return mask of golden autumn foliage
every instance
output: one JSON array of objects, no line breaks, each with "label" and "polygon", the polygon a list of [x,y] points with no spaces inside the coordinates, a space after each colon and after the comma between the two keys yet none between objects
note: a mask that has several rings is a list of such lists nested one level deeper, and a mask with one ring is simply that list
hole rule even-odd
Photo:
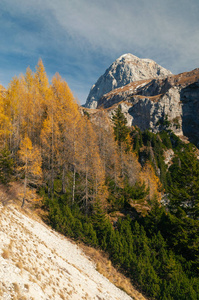
[{"label": "golden autumn foliage", "polygon": [[160,201],[161,199],[161,183],[159,179],[155,173],[154,169],[150,163],[149,161],[148,163],[146,163],[140,174],[140,178],[142,182],[145,182],[147,188],[148,186],[149,190],[149,198],[152,199],[155,197],[157,197],[157,200]]},{"label": "golden autumn foliage", "polygon": [[27,187],[28,183],[33,182],[35,183],[33,184],[38,184],[42,176],[42,167],[41,169],[42,160],[40,152],[37,146],[32,146],[32,143],[28,136],[24,136],[26,137],[21,141],[20,148],[18,152],[20,163],[19,168],[18,166],[18,171],[23,177],[24,175],[24,189],[23,202],[22,207],[24,204],[27,191]]},{"label": "golden autumn foliage", "polygon": [[21,142],[20,146],[20,150],[18,151],[19,157],[23,165],[18,168],[20,171],[24,171],[24,174],[30,174],[31,177],[31,175],[40,177],[42,172],[41,165],[41,157],[39,149],[38,150],[37,146],[32,146],[32,143],[30,139],[26,136]]},{"label": "golden autumn foliage", "polygon": [[4,94],[1,90],[1,86],[0,88],[0,137],[1,147],[6,145],[6,140],[8,139],[9,135],[11,132],[11,125],[9,117],[7,113],[7,103],[6,98]]},{"label": "golden autumn foliage", "polygon": [[0,138],[1,146],[8,146],[18,166],[18,171],[24,180],[24,200],[27,194],[28,186],[31,182],[39,183],[42,178],[49,197],[54,198],[54,192],[55,180],[61,180],[61,193],[67,193],[70,203],[74,203],[76,198],[82,203],[86,211],[96,201],[100,201],[104,208],[108,206],[106,202],[109,195],[108,187],[106,182],[107,178],[114,181],[117,187],[123,188],[125,178],[129,179],[129,184],[134,185],[141,178],[150,188],[150,198],[157,194],[159,198],[158,179],[155,175],[153,169],[148,163],[141,172],[141,167],[133,151],[128,129],[125,140],[120,142],[119,147],[114,135],[114,129],[111,121],[103,110],[99,110],[97,114],[91,114],[79,107],[66,81],[57,73],[50,84],[42,61],[40,58],[35,73],[28,67],[24,76],[14,77],[8,87],[7,91],[0,92]]}]

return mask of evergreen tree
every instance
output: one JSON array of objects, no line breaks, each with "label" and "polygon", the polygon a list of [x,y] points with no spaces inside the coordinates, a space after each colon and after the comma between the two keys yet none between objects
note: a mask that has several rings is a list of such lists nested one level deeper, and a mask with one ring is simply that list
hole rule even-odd
[{"label": "evergreen tree", "polygon": [[102,206],[98,199],[94,204],[93,207],[92,223],[97,233],[98,238],[101,242],[106,232],[106,228],[108,223],[106,218],[104,210],[103,211]]},{"label": "evergreen tree", "polygon": [[112,116],[113,125],[115,137],[115,139],[118,143],[118,146],[121,148],[122,143],[126,144],[126,149],[128,150],[129,147],[128,138],[130,130],[129,129],[127,126],[127,120],[122,112],[121,107],[122,106],[118,106],[118,108],[117,108]]},{"label": "evergreen tree", "polygon": [[170,208],[172,212],[176,213],[179,207],[185,211],[188,216],[198,220],[199,214],[199,162],[196,157],[196,154],[194,153],[194,149],[190,147],[187,151],[185,147],[183,152],[179,153],[179,155],[174,158],[172,166],[170,167],[171,179],[169,191],[170,195]]},{"label": "evergreen tree", "polygon": [[14,163],[10,152],[7,148],[3,148],[0,152],[0,182],[3,182],[1,183],[6,184],[10,182],[14,169]]}]

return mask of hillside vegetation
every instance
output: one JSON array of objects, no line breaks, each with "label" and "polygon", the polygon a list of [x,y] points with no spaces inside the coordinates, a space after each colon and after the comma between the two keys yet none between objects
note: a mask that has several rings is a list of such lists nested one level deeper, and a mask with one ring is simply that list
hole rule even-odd
[{"label": "hillside vegetation", "polygon": [[[110,121],[104,111],[100,110],[94,115],[89,114],[89,111],[79,107],[65,81],[56,73],[50,85],[41,59],[33,73],[28,67],[25,75],[11,81],[7,90],[2,90],[0,97],[0,181],[7,186],[11,180],[20,180],[23,184],[22,207],[31,198],[31,189],[37,189],[35,200],[43,199],[39,202],[45,212],[45,220],[55,229],[65,235],[107,252],[113,264],[131,278],[132,282],[151,299],[198,299],[199,291],[199,175],[199,163],[197,159],[197,150],[194,145],[182,143],[168,128],[168,122],[165,118],[162,123],[162,131],[158,134],[154,134],[149,131],[142,132],[137,128],[127,128],[125,118],[119,105]],[[172,153],[168,167],[165,161],[165,153]]]}]

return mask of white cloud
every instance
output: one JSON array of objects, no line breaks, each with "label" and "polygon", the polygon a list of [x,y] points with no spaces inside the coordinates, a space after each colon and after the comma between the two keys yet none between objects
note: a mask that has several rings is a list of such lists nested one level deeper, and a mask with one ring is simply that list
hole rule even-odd
[{"label": "white cloud", "polygon": [[[158,52],[170,52],[172,58],[172,52],[180,57],[186,56],[190,56],[192,60],[198,59],[199,47],[199,36],[198,32],[199,24],[198,14],[199,10],[199,5],[197,1],[190,0],[188,4],[186,0],[178,0],[174,1],[168,0],[149,0],[135,1],[129,0],[124,1],[116,0],[103,1],[79,0],[61,0],[57,1],[51,0],[31,0],[27,1],[23,0],[19,0],[13,6],[13,1],[9,0],[3,0],[10,10],[10,14],[14,15],[19,12],[22,17],[30,16],[30,22],[33,22],[35,15],[37,22],[40,18],[41,25],[40,32],[34,32],[28,36],[28,31],[24,27],[23,32],[18,32],[16,37],[23,47],[25,52],[26,47],[34,49],[46,46],[43,44],[54,40],[54,47],[59,48],[66,47],[66,51],[73,49],[74,53],[86,51],[89,49],[93,51],[101,51],[107,55],[121,53],[128,49],[135,54],[154,56],[158,55],[160,60],[165,61]],[[25,46],[25,40],[29,40],[29,44]]]},{"label": "white cloud", "polygon": [[[67,0],[58,2],[52,1],[48,1],[49,7],[52,11],[57,21],[64,31],[66,36],[70,36],[74,44],[84,50],[89,47],[93,50],[101,51],[108,55],[121,53],[128,50],[136,54],[146,55],[151,58],[155,59],[156,55],[161,62],[168,63],[169,55],[171,59],[170,65],[175,63],[174,69],[180,68],[180,63],[188,67],[188,59],[194,63],[198,62],[199,54],[199,36],[198,32],[199,24],[198,14],[199,10],[199,6],[198,2],[192,0],[188,2],[183,0],[172,1],[168,0],[160,1],[162,0],[122,1],[117,0],[103,1],[77,0]],[[186,62],[182,61],[185,57]],[[164,53],[168,54],[164,57]]]}]

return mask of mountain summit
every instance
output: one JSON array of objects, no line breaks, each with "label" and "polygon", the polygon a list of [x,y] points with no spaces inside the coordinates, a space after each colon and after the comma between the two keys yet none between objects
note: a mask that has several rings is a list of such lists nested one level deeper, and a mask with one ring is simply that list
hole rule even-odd
[{"label": "mountain summit", "polygon": [[103,95],[117,88],[124,86],[129,83],[135,81],[146,79],[164,77],[172,74],[170,71],[164,68],[159,65],[154,61],[150,59],[141,59],[129,53],[121,56],[113,62],[110,66],[105,72],[97,81],[92,87],[89,94],[86,102],[85,107],[92,108],[96,108],[99,100]]}]

